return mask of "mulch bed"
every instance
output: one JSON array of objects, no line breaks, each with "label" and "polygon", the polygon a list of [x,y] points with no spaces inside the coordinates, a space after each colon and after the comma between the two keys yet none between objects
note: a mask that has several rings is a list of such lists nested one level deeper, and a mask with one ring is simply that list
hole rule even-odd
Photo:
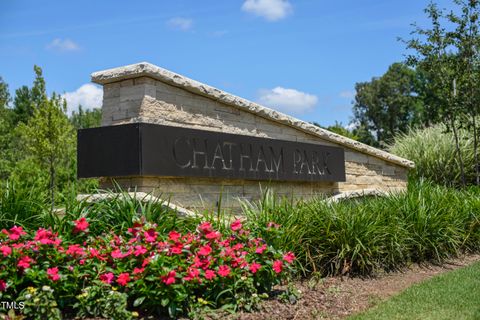
[{"label": "mulch bed", "polygon": [[[454,259],[442,265],[413,265],[401,271],[384,274],[371,278],[330,277],[317,279],[313,278],[308,280],[298,281],[295,285],[302,293],[300,298],[296,304],[286,303],[274,298],[264,301],[260,311],[253,313],[238,313],[227,317],[232,320],[301,319],[340,319],[367,309],[417,283],[430,278],[436,275],[466,266],[480,260],[480,255],[469,255],[460,258]],[[212,318],[224,318],[225,315],[213,315]]]}]

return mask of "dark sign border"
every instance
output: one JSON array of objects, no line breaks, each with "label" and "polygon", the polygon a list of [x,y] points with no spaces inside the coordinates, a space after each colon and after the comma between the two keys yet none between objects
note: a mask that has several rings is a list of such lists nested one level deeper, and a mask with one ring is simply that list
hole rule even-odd
[{"label": "dark sign border", "polygon": [[287,181],[345,181],[345,171],[344,148],[249,136],[145,123],[126,124],[78,130],[77,167],[78,178],[140,176],[187,177],[203,177],[229,179]]}]

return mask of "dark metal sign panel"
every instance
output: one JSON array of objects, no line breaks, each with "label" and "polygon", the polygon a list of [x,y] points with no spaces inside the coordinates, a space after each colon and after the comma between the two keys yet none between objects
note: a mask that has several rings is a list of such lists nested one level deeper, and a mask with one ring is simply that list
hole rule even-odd
[{"label": "dark metal sign panel", "polygon": [[343,148],[312,144],[279,140],[160,125],[141,123],[130,124],[78,130],[78,178],[97,177],[145,176],[204,177],[257,180],[302,181],[345,181],[345,165]]}]

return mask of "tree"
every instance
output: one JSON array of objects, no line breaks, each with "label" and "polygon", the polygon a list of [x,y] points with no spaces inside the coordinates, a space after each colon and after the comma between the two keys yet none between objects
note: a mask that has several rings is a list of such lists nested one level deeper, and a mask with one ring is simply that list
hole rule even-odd
[{"label": "tree", "polygon": [[356,91],[355,101],[353,108],[354,118],[353,122],[358,123],[362,130],[362,134],[366,137],[368,132],[374,132],[377,144],[381,146],[389,143],[398,132],[405,132],[409,127],[418,125],[420,121],[420,116],[422,112],[422,102],[418,97],[418,80],[416,72],[412,69],[401,63],[395,63],[390,66],[385,74],[378,78],[373,78],[368,82],[357,83],[355,87]]},{"label": "tree", "polygon": [[27,86],[23,86],[16,90],[14,101],[13,108],[15,115],[14,123],[16,124],[20,122],[27,123],[29,118],[33,115],[34,111],[38,106],[44,102],[47,96],[46,90],[46,86],[45,81],[43,77],[41,68],[35,65],[34,70],[36,76],[31,89]]},{"label": "tree", "polygon": [[78,107],[78,111],[73,111],[70,117],[70,121],[75,128],[76,129],[81,129],[88,128],[97,127],[101,125],[101,120],[102,114],[101,109],[97,108],[90,110],[84,110],[80,104]]},{"label": "tree", "polygon": [[0,77],[0,179],[6,178],[10,170],[10,148],[12,141],[11,137],[11,133],[13,128],[12,121],[12,111],[7,107],[11,99],[8,88],[8,84]]},{"label": "tree", "polygon": [[364,123],[357,123],[356,127],[352,130],[352,134],[359,138],[357,140],[368,145],[376,147],[380,147],[380,145],[371,132]]},{"label": "tree", "polygon": [[462,153],[459,146],[459,130],[464,127],[465,119],[469,117],[471,127],[473,131],[476,165],[477,184],[480,183],[478,148],[478,136],[476,120],[478,116],[479,93],[477,87],[479,79],[479,40],[480,36],[478,26],[479,5],[478,0],[454,0],[455,5],[459,6],[460,15],[453,12],[447,14],[438,8],[437,4],[431,3],[424,10],[431,22],[431,28],[421,28],[417,26],[413,32],[414,38],[406,41],[407,48],[414,51],[407,58],[408,64],[422,70],[427,77],[426,88],[435,98],[440,119],[454,135],[458,161],[460,168],[463,186],[466,184],[464,164]]},{"label": "tree", "polygon": [[[57,174],[60,167],[68,167],[74,156],[76,143],[74,130],[66,115],[66,101],[54,93],[50,99],[44,93],[45,87],[41,69],[35,66],[36,79],[36,83],[32,89],[32,95],[35,107],[32,115],[26,123],[21,122],[17,128],[23,149],[30,155],[33,161],[39,165],[42,169],[47,171],[49,176],[49,186],[52,211],[55,204],[55,191]],[[36,85],[41,91],[35,92]]]},{"label": "tree", "polygon": [[341,122],[336,121],[335,124],[327,127],[325,127],[316,122],[312,122],[312,124],[319,127],[330,131],[343,136],[354,140],[358,140],[360,138],[343,126]]},{"label": "tree", "polygon": [[480,89],[478,85],[480,82],[480,39],[479,26],[480,4],[479,0],[472,0],[466,1],[457,0],[453,1],[461,8],[459,15],[451,11],[447,16],[448,20],[455,26],[455,30],[449,34],[453,40],[454,45],[457,49],[457,58],[459,66],[459,73],[456,78],[458,97],[466,112],[468,127],[473,131],[476,184],[480,186],[480,166],[478,152],[478,129],[477,118],[480,112]]},{"label": "tree", "polygon": [[10,96],[8,88],[8,84],[4,81],[2,77],[0,77],[0,112],[3,112],[8,106],[9,101],[10,103]]}]

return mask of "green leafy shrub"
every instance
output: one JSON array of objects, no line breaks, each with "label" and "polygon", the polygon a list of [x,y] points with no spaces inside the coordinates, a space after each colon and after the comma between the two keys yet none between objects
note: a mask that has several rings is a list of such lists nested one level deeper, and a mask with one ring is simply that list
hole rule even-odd
[{"label": "green leafy shrub", "polygon": [[100,282],[94,286],[90,286],[83,289],[81,294],[77,296],[78,301],[73,307],[78,310],[76,315],[79,317],[102,317],[106,319],[119,320],[128,320],[133,318],[133,314],[127,310],[127,301],[128,295],[125,293],[119,292],[111,287],[107,286]]},{"label": "green leafy shrub", "polygon": [[[441,125],[436,126],[423,129],[411,129],[407,133],[396,136],[393,144],[389,149],[390,152],[415,162],[415,168],[410,172],[414,178],[426,178],[437,183],[448,186],[461,185],[461,177],[460,168],[456,154],[455,141],[453,133],[447,132],[445,126]],[[459,130],[459,141],[465,169],[465,175],[468,183],[473,183],[475,178],[475,167],[473,147],[473,137],[465,130]]]},{"label": "green leafy shrub", "polygon": [[21,292],[17,299],[19,302],[24,304],[24,308],[21,310],[22,314],[30,319],[39,320],[47,319],[56,320],[61,320],[61,314],[54,296],[54,291],[49,285],[45,285],[38,288],[28,287]]}]

